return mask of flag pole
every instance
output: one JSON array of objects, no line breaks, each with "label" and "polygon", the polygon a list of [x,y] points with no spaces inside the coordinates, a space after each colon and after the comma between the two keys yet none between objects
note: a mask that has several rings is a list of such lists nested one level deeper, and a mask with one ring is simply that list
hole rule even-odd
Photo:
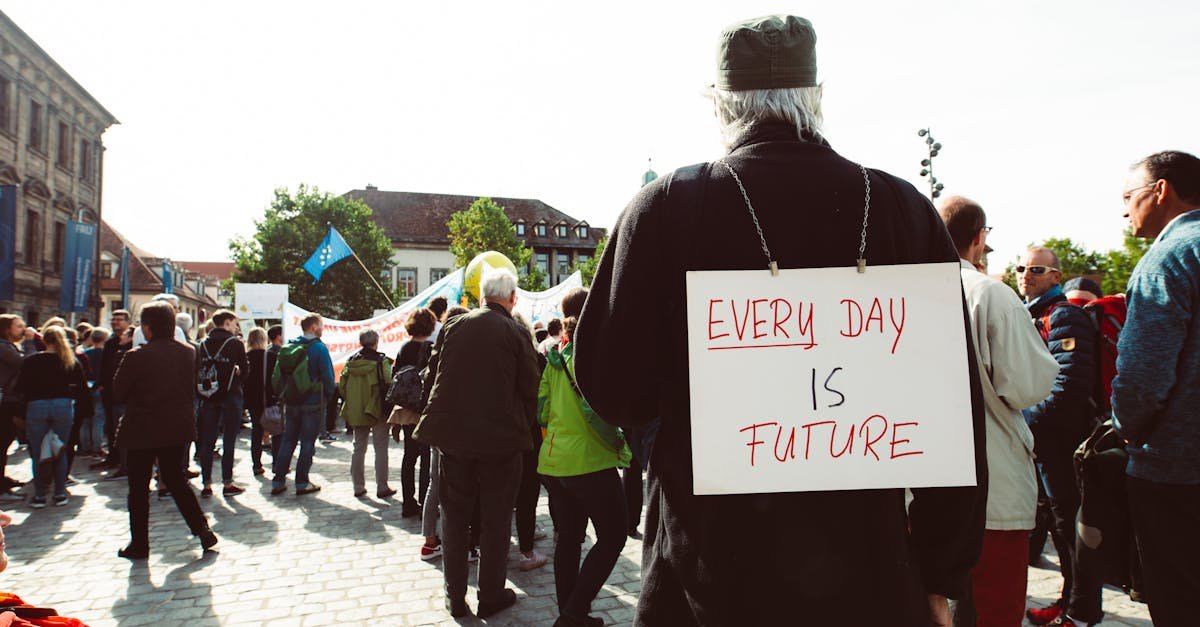
[{"label": "flag pole", "polygon": [[351,249],[352,255],[375,285],[384,296],[388,303],[391,309],[396,309],[395,305],[388,294],[382,287],[375,277],[367,268],[357,254]]}]

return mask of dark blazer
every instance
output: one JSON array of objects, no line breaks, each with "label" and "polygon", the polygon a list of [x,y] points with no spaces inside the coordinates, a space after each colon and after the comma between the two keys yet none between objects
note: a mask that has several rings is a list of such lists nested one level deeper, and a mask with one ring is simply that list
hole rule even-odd
[{"label": "dark blazer", "polygon": [[[577,380],[590,404],[603,419],[620,426],[643,427],[662,417],[650,463],[648,511],[638,623],[652,625],[865,624],[897,626],[924,625],[928,623],[926,592],[958,598],[981,549],[987,479],[983,404],[964,304],[962,332],[969,346],[962,367],[970,371],[973,430],[978,487],[913,490],[916,499],[907,513],[903,489],[709,496],[693,496],[685,294],[685,271],[763,269],[768,265],[738,186],[724,166],[705,164],[673,172],[642,188],[618,220],[603,255],[575,335]],[[863,225],[864,180],[860,169],[816,136],[801,140],[791,125],[766,122],[746,134],[726,158],[744,183],[779,268],[854,267]],[[871,199],[866,257],[871,265],[959,261],[947,231],[928,200],[905,181],[870,168]],[[648,324],[660,330],[655,342],[641,342],[635,352],[620,339],[642,337]],[[751,533],[756,549],[733,547],[730,534]]]},{"label": "dark blazer", "polygon": [[490,304],[448,321],[441,330],[429,361],[425,410],[414,434],[415,439],[453,454],[457,452],[501,457],[530,450],[532,446],[529,417],[535,411],[539,379],[533,347],[527,331],[501,306]]},{"label": "dark blazer", "polygon": [[125,413],[118,425],[116,435],[116,446],[128,449],[153,449],[184,446],[196,438],[193,400],[196,396],[195,350],[189,345],[176,341],[171,336],[160,339],[156,338],[144,345],[126,352],[113,378],[113,395],[116,402],[125,404]]}]

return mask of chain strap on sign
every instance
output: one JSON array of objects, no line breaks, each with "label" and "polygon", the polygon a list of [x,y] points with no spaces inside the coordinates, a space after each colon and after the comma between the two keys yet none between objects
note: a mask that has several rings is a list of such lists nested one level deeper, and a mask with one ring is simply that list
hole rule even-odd
[{"label": "chain strap on sign", "polygon": [[[743,197],[751,217],[763,251],[768,261],[768,268],[773,276],[778,276],[778,266],[770,251],[755,211],[743,183],[735,170],[724,160],[717,161],[731,174]],[[871,187],[868,174],[864,166],[860,164],[859,167],[864,179],[865,195],[863,213],[863,220],[857,262],[857,273],[865,273],[866,265],[865,255],[869,217],[871,194]]]}]

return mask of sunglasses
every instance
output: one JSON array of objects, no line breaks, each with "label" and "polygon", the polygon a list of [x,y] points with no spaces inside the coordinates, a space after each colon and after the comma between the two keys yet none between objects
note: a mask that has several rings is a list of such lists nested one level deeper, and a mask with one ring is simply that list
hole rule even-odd
[{"label": "sunglasses", "polygon": [[1035,275],[1042,275],[1051,271],[1060,271],[1057,269],[1049,266],[1039,265],[1031,265],[1029,266],[1019,265],[1015,267],[1016,274],[1022,274],[1026,272],[1026,270]]}]

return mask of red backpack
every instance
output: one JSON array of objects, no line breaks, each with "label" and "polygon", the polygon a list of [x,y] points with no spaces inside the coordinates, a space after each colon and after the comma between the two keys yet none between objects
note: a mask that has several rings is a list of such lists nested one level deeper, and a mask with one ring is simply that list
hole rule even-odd
[{"label": "red backpack", "polygon": [[1097,406],[1109,412],[1112,390],[1112,382],[1117,373],[1116,366],[1119,336],[1126,321],[1127,303],[1125,294],[1116,294],[1094,300],[1083,307],[1098,330],[1098,339],[1097,343],[1100,381],[1096,391],[1097,399]]}]

